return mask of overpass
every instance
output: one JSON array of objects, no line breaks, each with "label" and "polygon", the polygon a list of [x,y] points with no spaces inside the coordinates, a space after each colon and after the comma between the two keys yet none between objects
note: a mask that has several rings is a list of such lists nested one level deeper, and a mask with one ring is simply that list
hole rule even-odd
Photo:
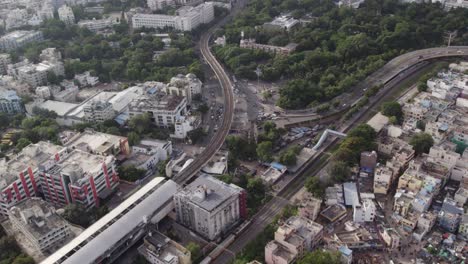
[{"label": "overpass", "polygon": [[[416,66],[424,62],[436,59],[455,57],[468,57],[468,46],[452,46],[448,47],[443,47],[423,49],[410,52],[401,55],[391,60],[354,87],[353,90],[343,95],[347,98],[342,101],[352,102],[356,102],[365,94],[364,89],[376,86],[383,85],[385,89],[389,89],[392,87],[386,86],[388,84],[396,78],[411,74],[414,70]],[[351,104],[344,106],[342,106],[334,111],[324,115],[317,114],[315,108],[299,110],[286,110],[285,114],[281,115],[279,119],[274,122],[279,122],[281,127],[286,127],[307,122],[309,121],[323,119],[338,112],[342,112],[351,106]]]},{"label": "overpass", "polygon": [[346,133],[345,135],[344,133],[329,129],[326,129],[321,136],[317,143],[313,148],[313,150],[317,151],[321,146],[326,139],[327,139],[328,135],[333,135],[342,138],[346,137]]}]

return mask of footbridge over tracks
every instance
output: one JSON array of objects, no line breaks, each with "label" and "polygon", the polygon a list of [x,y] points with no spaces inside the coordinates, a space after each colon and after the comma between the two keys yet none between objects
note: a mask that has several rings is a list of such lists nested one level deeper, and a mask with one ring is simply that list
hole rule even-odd
[{"label": "footbridge over tracks", "polygon": [[345,134],[341,132],[329,129],[326,129],[321,136],[318,142],[317,143],[313,148],[314,151],[317,151],[325,141],[329,135],[333,135],[342,138],[346,137],[346,134]]}]

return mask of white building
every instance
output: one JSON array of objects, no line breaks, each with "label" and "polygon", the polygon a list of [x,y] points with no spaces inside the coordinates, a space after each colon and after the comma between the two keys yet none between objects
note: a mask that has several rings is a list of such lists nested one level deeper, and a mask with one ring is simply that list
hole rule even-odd
[{"label": "white building", "polygon": [[17,70],[17,79],[28,84],[34,88],[38,86],[43,85],[47,83],[47,76],[49,72],[53,73],[57,76],[64,76],[64,67],[62,62],[56,62],[44,61],[37,64],[31,64],[20,67]]},{"label": "white building", "polygon": [[72,8],[66,5],[64,5],[57,9],[59,10],[58,11],[59,19],[65,23],[65,24],[70,25],[75,24],[75,17]]},{"label": "white building", "polygon": [[150,230],[148,235],[144,239],[144,243],[138,249],[139,253],[146,258],[147,261],[152,264],[191,264],[191,255],[190,251],[183,247],[183,246],[172,240],[156,230]]},{"label": "white building", "polygon": [[174,125],[174,134],[171,134],[171,137],[174,138],[181,139],[185,139],[188,135],[189,132],[197,128],[198,128],[201,123],[201,119],[194,116],[184,116],[177,119]]},{"label": "white building", "polygon": [[72,235],[68,222],[65,220],[55,212],[55,208],[39,198],[31,198],[22,201],[10,209],[8,216],[13,228],[21,233],[34,248],[42,252],[62,246],[64,241]]},{"label": "white building", "polygon": [[150,9],[154,11],[156,10],[160,10],[170,6],[175,6],[175,0],[147,0],[147,4]]},{"label": "white building", "polygon": [[353,207],[353,221],[358,223],[365,222],[373,222],[375,217],[376,209],[375,203],[372,200],[368,199],[364,199],[361,204],[355,204]]},{"label": "white building", "polygon": [[117,25],[119,22],[118,20],[112,17],[108,17],[110,18],[97,19],[87,20],[82,20],[78,22],[78,26],[84,28],[86,28],[93,32],[97,32],[107,28],[111,28],[113,25]]},{"label": "white building", "polygon": [[191,105],[193,96],[197,94],[201,94],[202,82],[193,74],[188,74],[185,76],[181,74],[171,78],[170,83],[167,84],[164,89],[167,93],[175,95],[182,96],[186,97],[188,105]]},{"label": "white building", "polygon": [[132,22],[133,28],[163,28],[168,27],[173,28],[177,30],[184,31],[190,31],[196,28],[202,24],[206,24],[210,22],[214,19],[214,8],[213,3],[207,2],[194,7],[188,6],[182,7],[178,9],[175,16],[154,14],[135,14],[132,18]]},{"label": "white building", "polygon": [[104,101],[96,101],[92,100],[84,105],[83,109],[84,113],[84,119],[88,122],[102,122],[104,121],[113,119],[116,115],[116,114],[111,103]]},{"label": "white building", "polygon": [[47,86],[40,86],[36,87],[35,93],[39,98],[46,99],[50,99],[51,95],[51,92],[49,87]]},{"label": "white building", "polygon": [[89,71],[87,71],[81,74],[75,74],[74,78],[80,85],[85,87],[88,86],[94,86],[99,83],[99,78],[91,75]]},{"label": "white building", "polygon": [[0,75],[2,75],[6,73],[7,71],[7,65],[11,63],[11,58],[10,54],[6,53],[0,53]]},{"label": "white building", "polygon": [[241,188],[232,184],[227,184],[210,176],[204,175],[200,175],[197,179],[185,187],[185,188],[174,195],[175,208],[178,222],[188,227],[209,240],[213,240],[225,233],[247,216],[246,197],[245,191]]},{"label": "white building", "polygon": [[151,121],[155,123],[158,126],[162,127],[166,127],[174,125],[180,118],[186,114],[187,110],[186,111],[187,102],[186,98],[179,96],[175,96],[166,94],[166,93],[159,92],[154,94],[149,95],[149,94],[141,96],[131,102],[129,106],[129,113],[130,117],[146,113],[151,115]]},{"label": "white building", "polygon": [[11,114],[20,113],[24,112],[24,109],[23,104],[20,97],[17,95],[16,91],[4,89],[0,86],[0,112]]},{"label": "white building", "polygon": [[121,165],[124,166],[133,165],[137,168],[147,170],[148,174],[152,174],[156,169],[159,163],[168,159],[172,153],[172,144],[170,141],[150,140],[143,140],[137,145],[132,147],[132,155]]},{"label": "white building", "polygon": [[28,43],[34,42],[41,41],[43,40],[43,36],[41,31],[26,31],[22,30],[20,31],[14,31],[7,34],[1,37],[0,38],[0,50],[10,51],[11,50],[16,49],[23,46]]}]

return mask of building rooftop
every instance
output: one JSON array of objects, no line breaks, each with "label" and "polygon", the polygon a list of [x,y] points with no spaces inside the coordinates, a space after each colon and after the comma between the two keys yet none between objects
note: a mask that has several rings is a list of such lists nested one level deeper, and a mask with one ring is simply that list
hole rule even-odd
[{"label": "building rooftop", "polygon": [[115,146],[119,146],[122,141],[126,139],[125,137],[118,136],[110,134],[103,133],[91,130],[86,130],[83,132],[77,134],[68,140],[65,144],[65,146],[74,149],[78,149],[89,152],[96,153],[108,153],[108,150]]},{"label": "building rooftop", "polygon": [[158,231],[156,230],[150,230],[149,234],[145,238],[145,244],[150,246],[151,250],[157,254],[159,259],[165,260],[167,263],[171,263],[172,260],[181,256],[181,257],[190,256],[190,252],[187,249],[176,243]]},{"label": "building rooftop", "polygon": [[132,101],[129,106],[131,110],[136,111],[134,110],[154,109],[172,111],[176,109],[182,102],[185,98],[181,96],[171,95],[167,94],[163,92],[158,92],[151,95],[144,95],[137,98]]},{"label": "building rooftop", "polygon": [[0,41],[5,40],[10,40],[22,38],[26,37],[32,34],[41,33],[38,31],[32,31],[22,30],[18,30],[5,34],[4,36],[0,37]]},{"label": "building rooftop", "polygon": [[41,108],[56,112],[59,117],[63,117],[64,116],[71,111],[79,106],[79,104],[70,103],[57,101],[49,100],[48,100],[39,105],[40,109]]},{"label": "building rooftop", "polygon": [[359,196],[356,183],[354,182],[347,182],[343,183],[343,191],[344,195],[345,205],[350,206],[352,206],[360,204],[359,200]]},{"label": "building rooftop", "polygon": [[345,207],[343,205],[339,204],[334,204],[336,205],[331,205],[324,209],[320,214],[322,216],[328,220],[328,221],[333,222],[340,218],[341,216],[345,215],[347,211]]},{"label": "building rooftop", "polygon": [[182,190],[178,193],[187,196],[191,201],[191,202],[204,209],[208,211],[211,211],[234,195],[238,195],[243,189],[233,184],[228,184],[221,181],[211,176],[205,174],[201,174],[197,179],[188,185]]},{"label": "building rooftop", "polygon": [[9,213],[10,217],[14,217],[19,220],[22,221],[27,230],[35,239],[39,239],[54,230],[68,225],[68,222],[61,217],[55,213],[55,209],[50,205],[46,202],[39,198],[32,198],[26,199],[20,202],[10,209]]},{"label": "building rooftop", "polygon": [[293,216],[286,220],[284,224],[278,228],[278,232],[288,233],[288,229],[291,230],[300,237],[304,239],[308,237],[313,237],[322,232],[323,228],[323,226],[311,220],[304,217],[298,216]]},{"label": "building rooftop", "polygon": [[286,260],[287,263],[292,263],[292,262],[296,257],[296,255],[287,248],[280,243],[275,240],[271,240],[266,246],[266,248],[271,248],[272,250],[273,255],[281,257],[281,258]]},{"label": "building rooftop", "polygon": [[50,159],[54,159],[55,154],[62,150],[64,148],[45,141],[41,141],[35,144],[31,144],[26,147],[19,153],[11,158],[8,162],[4,161],[0,161],[0,188],[4,188],[13,182],[18,179],[20,173],[25,171],[29,166],[34,170],[37,166],[46,161]]}]

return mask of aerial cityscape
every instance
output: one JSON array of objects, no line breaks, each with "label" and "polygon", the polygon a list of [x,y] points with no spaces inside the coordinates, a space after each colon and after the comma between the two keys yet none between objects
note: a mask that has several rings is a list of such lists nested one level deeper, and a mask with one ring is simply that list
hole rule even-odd
[{"label": "aerial cityscape", "polygon": [[31,0],[0,0],[0,264],[294,264],[389,264],[462,263],[468,262],[468,0]]}]

